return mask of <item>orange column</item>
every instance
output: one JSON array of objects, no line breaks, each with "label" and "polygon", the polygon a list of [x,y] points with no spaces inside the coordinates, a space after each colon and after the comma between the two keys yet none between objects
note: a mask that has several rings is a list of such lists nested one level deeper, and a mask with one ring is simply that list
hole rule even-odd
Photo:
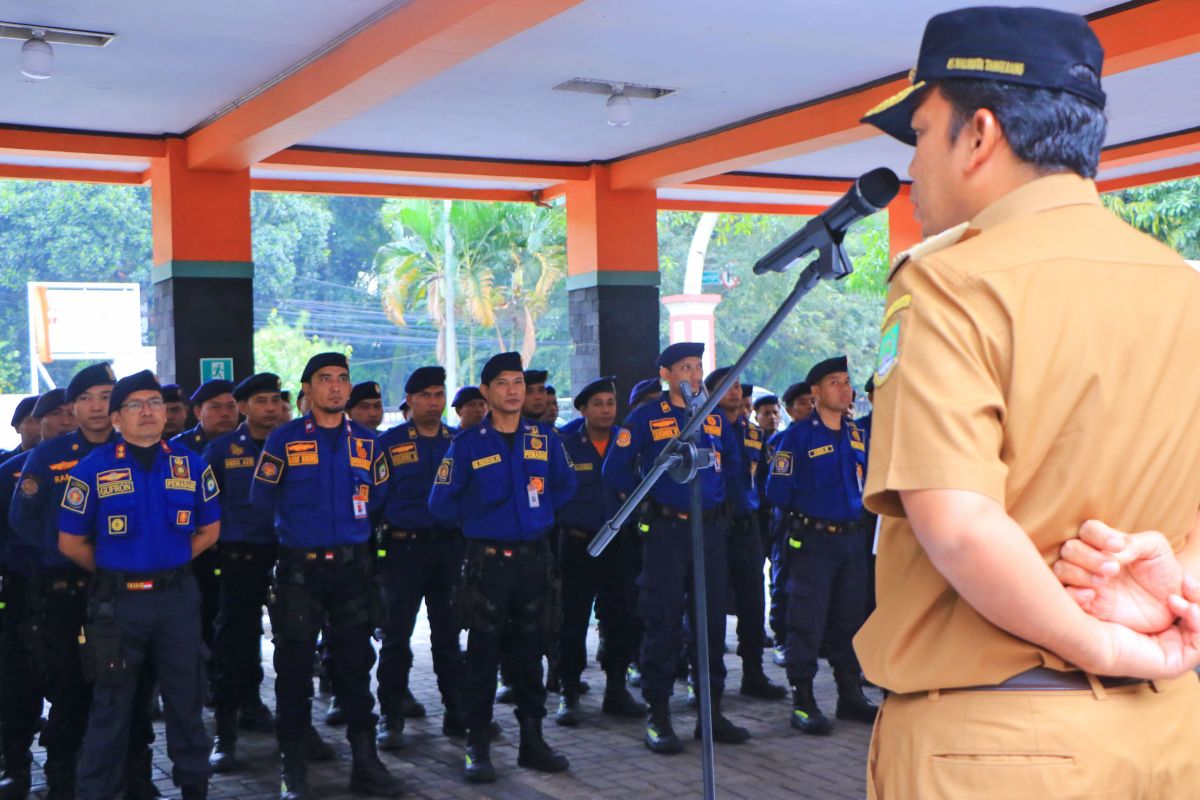
[{"label": "orange column", "polygon": [[915,217],[915,210],[908,191],[902,191],[891,203],[888,207],[889,245],[889,253],[890,259],[894,259],[898,254],[912,247],[923,239],[919,223]]},{"label": "orange column", "polygon": [[610,168],[595,164],[587,180],[570,182],[566,190],[568,279],[571,333],[575,347],[572,359],[572,383],[574,391],[601,375],[617,375],[619,402],[623,409],[630,387],[638,381],[658,374],[653,362],[659,350],[659,284],[656,191],[652,189],[615,190],[610,187]]},{"label": "orange column", "polygon": [[220,370],[221,359],[233,359],[231,379],[240,380],[253,372],[253,272],[250,207],[251,189],[249,170],[221,173],[188,169],[187,141],[177,138],[167,139],[165,156],[154,160],[150,171],[153,236],[153,291],[152,322],[156,335],[159,380],[179,382],[188,393],[201,382],[201,359],[215,359],[208,375]]}]

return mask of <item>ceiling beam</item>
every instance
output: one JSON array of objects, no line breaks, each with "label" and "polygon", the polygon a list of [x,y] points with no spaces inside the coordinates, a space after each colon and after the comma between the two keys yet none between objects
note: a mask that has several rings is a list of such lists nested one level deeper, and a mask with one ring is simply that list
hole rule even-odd
[{"label": "ceiling beam", "polygon": [[507,182],[552,183],[573,180],[585,180],[591,174],[588,166],[578,164],[463,158],[423,155],[396,154],[293,147],[265,158],[253,167],[257,170],[269,170],[353,173],[400,176],[414,176],[472,180],[502,180]]},{"label": "ceiling beam", "polygon": [[815,216],[828,208],[822,205],[805,205],[765,203],[733,202],[659,198],[656,207],[661,211],[709,212],[737,214],[792,215]]},{"label": "ceiling beam", "polygon": [[1101,168],[1115,168],[1193,153],[1200,152],[1200,127],[1189,130],[1171,133],[1136,141],[1109,146],[1102,151],[1100,161]]},{"label": "ceiling beam", "polygon": [[826,195],[836,197],[845,193],[851,187],[851,181],[846,179],[807,177],[753,173],[736,172],[717,175],[688,182],[677,188],[692,188],[712,190],[739,191],[752,191],[770,193],[793,194]]},{"label": "ceiling beam", "polygon": [[1200,163],[1196,163],[1178,167],[1098,181],[1097,188],[1100,192],[1108,192],[1193,177],[1200,175]]},{"label": "ceiling beam", "polygon": [[410,0],[212,121],[189,136],[189,167],[230,171],[245,168],[374,107],[492,47],[578,4],[579,0]]},{"label": "ceiling beam", "polygon": [[147,174],[142,171],[135,172],[114,170],[103,170],[61,167],[0,164],[0,178],[19,180],[51,181],[108,184],[145,185]]},{"label": "ceiling beam", "polygon": [[[616,161],[611,165],[612,187],[618,189],[676,186],[721,173],[748,170],[762,164],[815,152],[881,135],[875,128],[858,123],[865,111],[909,85],[905,77],[893,76],[826,98],[819,99]],[[1112,75],[1200,51],[1200,14],[1196,13],[1196,0],[1159,0],[1092,16],[1091,24],[1106,52],[1105,75]]]},{"label": "ceiling beam", "polygon": [[165,155],[165,145],[161,138],[104,133],[4,126],[0,126],[0,153],[60,158],[85,156],[90,159],[125,161],[145,161]]},{"label": "ceiling beam", "polygon": [[534,202],[530,192],[515,190],[481,189],[370,182],[251,178],[251,191],[346,196],[361,196],[395,198],[413,198],[497,202]]}]

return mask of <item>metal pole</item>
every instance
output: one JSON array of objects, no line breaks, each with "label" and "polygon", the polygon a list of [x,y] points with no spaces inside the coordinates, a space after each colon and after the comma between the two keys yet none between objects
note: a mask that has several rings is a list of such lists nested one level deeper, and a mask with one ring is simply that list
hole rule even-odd
[{"label": "metal pole", "polygon": [[711,645],[707,625],[707,603],[705,561],[705,533],[703,525],[703,502],[701,482],[701,474],[697,471],[690,481],[690,515],[693,570],[694,627],[697,645],[697,677],[699,697],[703,783],[705,800],[716,800],[715,758],[712,725],[711,677],[709,667],[709,653]]}]

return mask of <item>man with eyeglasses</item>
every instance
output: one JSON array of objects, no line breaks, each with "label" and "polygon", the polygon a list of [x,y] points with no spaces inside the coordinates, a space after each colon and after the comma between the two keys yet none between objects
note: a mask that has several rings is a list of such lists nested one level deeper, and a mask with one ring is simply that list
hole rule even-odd
[{"label": "man with eyeglasses", "polygon": [[376,749],[376,722],[369,679],[375,656],[370,639],[378,621],[369,586],[371,515],[383,502],[389,468],[374,433],[347,418],[344,411],[351,389],[348,359],[339,352],[316,354],[308,362],[300,379],[311,410],[301,418],[281,425],[268,436],[257,463],[251,496],[254,504],[273,511],[280,550],[270,606],[275,651],[277,727],[281,757],[281,800],[305,800],[312,796],[308,785],[304,737],[311,723],[313,656],[318,631],[327,614],[333,634],[329,642],[339,701],[347,722],[347,736],[352,748],[351,790],[385,797],[400,794],[401,786],[380,761]]},{"label": "man with eyeglasses", "polygon": [[174,778],[184,800],[203,800],[207,797],[209,738],[203,724],[204,653],[199,616],[200,595],[190,567],[194,558],[217,541],[220,525],[219,490],[212,472],[202,458],[185,447],[168,445],[161,439],[166,413],[160,386],[148,369],[119,380],[111,390],[109,413],[122,438],[99,446],[72,469],[58,511],[58,549],[76,565],[93,576],[83,641],[83,664],[94,685],[94,697],[78,767],[78,800],[106,800],[115,796],[121,784],[129,727],[137,712],[140,665],[152,663],[159,678]]},{"label": "man with eyeglasses", "polygon": [[[117,438],[108,409],[115,377],[108,363],[99,363],[80,370],[68,384],[63,400],[72,406],[78,430],[44,442],[29,453],[8,513],[15,540],[38,553],[29,612],[31,619],[29,643],[42,666],[50,711],[39,741],[48,751],[44,768],[50,794],[68,796],[74,790],[76,757],[83,741],[93,687],[83,677],[77,635],[85,623],[89,574],[61,554],[58,548],[58,510],[74,467],[91,451]],[[124,757],[120,761],[135,792],[145,792],[153,787],[150,744],[153,740],[149,714],[149,681],[145,680],[139,692],[138,714],[129,741],[128,766]],[[10,771],[16,754],[7,754]],[[20,761],[29,765],[27,749]]]}]

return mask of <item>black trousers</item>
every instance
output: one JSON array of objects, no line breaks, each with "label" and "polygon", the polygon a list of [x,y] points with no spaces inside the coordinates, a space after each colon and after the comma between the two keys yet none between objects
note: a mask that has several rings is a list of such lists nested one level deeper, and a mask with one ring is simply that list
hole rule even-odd
[{"label": "black trousers", "polygon": [[11,768],[24,761],[31,748],[46,691],[44,665],[34,663],[30,641],[25,630],[29,620],[28,607],[29,579],[17,574],[10,573],[6,576],[2,598],[5,605],[0,626],[0,745]]},{"label": "black trousers", "polygon": [[[638,579],[639,595],[638,607],[644,626],[641,653],[642,689],[645,700],[651,703],[666,701],[672,694],[677,664],[683,650],[685,611],[689,633],[688,652],[694,675],[699,662],[694,633],[697,621],[694,609],[690,521],[656,515],[650,518],[643,550],[643,569]],[[723,691],[726,672],[722,652],[725,635],[726,590],[728,579],[726,560],[726,520],[720,516],[704,523],[706,604],[709,647],[709,669],[713,695],[718,698]]]},{"label": "black trousers", "polygon": [[259,701],[259,691],[264,675],[261,663],[262,614],[267,602],[277,551],[275,544],[225,543],[222,547],[222,565],[220,577],[219,608],[214,625],[212,666],[213,702],[216,708],[235,708],[255,704]]},{"label": "black trousers", "polygon": [[[74,754],[81,746],[88,723],[89,711],[92,701],[92,686],[84,680],[78,641],[80,630],[87,621],[88,577],[80,571],[71,571],[41,578],[43,611],[42,644],[45,660],[45,692],[51,706],[39,741],[51,753]],[[127,732],[123,742],[129,741]]]},{"label": "black trousers", "polygon": [[221,583],[220,579],[221,569],[220,545],[215,545],[196,557],[193,562],[193,570],[201,598],[200,615],[204,645],[212,652],[215,632],[215,621],[220,608]]},{"label": "black trousers", "polygon": [[562,590],[562,624],[558,639],[557,661],[564,689],[577,685],[586,664],[586,639],[593,603],[605,633],[604,659],[601,664],[609,681],[624,681],[625,670],[634,658],[639,622],[636,615],[636,590],[637,564],[634,551],[641,546],[633,540],[634,532],[627,529],[622,531],[597,559],[589,555],[587,547],[594,534],[566,526],[561,533],[559,554]]},{"label": "black trousers", "polygon": [[850,531],[837,534],[808,530],[803,533],[801,547],[785,545],[790,552],[788,571],[788,628],[786,654],[788,679],[792,685],[811,680],[816,676],[818,654],[823,641],[828,644],[828,661],[837,673],[858,673],[860,667],[851,641],[864,621],[866,582],[866,563],[864,537],[856,524]]},{"label": "black trousers", "polygon": [[545,640],[543,624],[548,552],[539,542],[514,548],[468,540],[463,572],[468,585],[478,592],[481,601],[473,604],[474,613],[469,621],[464,688],[464,715],[471,737],[487,739],[493,714],[501,639],[508,633],[510,667],[518,720],[544,718],[546,693],[542,678],[542,660]]},{"label": "black trousers", "polygon": [[746,664],[751,662],[761,665],[764,640],[765,602],[762,540],[756,512],[735,516],[730,521],[727,553],[730,586],[733,592],[733,611],[737,618],[738,653]]},{"label": "black trousers", "polygon": [[333,635],[325,644],[330,652],[335,693],[352,729],[373,727],[377,719],[373,712],[374,698],[370,691],[370,671],[375,661],[375,653],[370,641],[373,629],[369,617],[369,580],[365,548],[360,545],[361,557],[350,560],[304,559],[303,551],[293,552],[281,547],[272,593],[270,610],[274,647],[277,735],[281,743],[300,741],[311,722],[313,655],[318,632],[327,614]]},{"label": "black trousers", "polygon": [[204,727],[203,712],[208,651],[202,640],[200,620],[200,593],[193,576],[187,575],[174,585],[154,591],[120,592],[113,599],[113,615],[121,630],[121,653],[128,669],[118,685],[96,684],[78,768],[77,800],[107,800],[116,796],[122,782],[132,733],[143,727],[150,687],[145,666],[151,663],[158,678],[166,724],[167,750],[173,764],[173,777],[178,786],[192,785],[208,779],[211,741]]},{"label": "black trousers", "polygon": [[459,642],[459,630],[451,610],[451,598],[462,564],[462,540],[459,531],[444,531],[407,539],[388,539],[381,568],[385,615],[377,675],[379,703],[382,714],[398,717],[408,688],[413,658],[410,642],[423,599],[429,623],[433,665],[444,706],[456,709],[461,702],[463,655]]}]

